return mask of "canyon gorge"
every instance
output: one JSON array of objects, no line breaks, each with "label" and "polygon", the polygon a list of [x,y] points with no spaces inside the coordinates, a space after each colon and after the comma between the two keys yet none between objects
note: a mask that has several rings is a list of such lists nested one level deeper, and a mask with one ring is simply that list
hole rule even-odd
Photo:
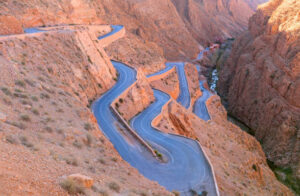
[{"label": "canyon gorge", "polygon": [[[19,0],[5,0],[0,2],[0,177],[0,195],[154,195],[158,196],[171,195],[223,195],[299,195],[300,163],[299,159],[300,101],[300,2],[295,0],[193,0]],[[216,91],[211,90],[209,84],[211,72],[215,67],[217,75]],[[250,129],[246,132],[237,124],[230,121],[228,116],[234,117]]]},{"label": "canyon gorge", "polygon": [[299,49],[300,30],[299,9],[300,5],[300,1],[273,1],[261,6],[258,12],[250,18],[249,25],[249,30],[236,40],[233,46],[232,52],[224,66],[220,66],[218,87],[218,91],[225,101],[228,106],[229,112],[250,127],[256,138],[260,141],[269,161],[273,162],[277,166],[285,168],[289,168],[293,171],[293,175],[298,179],[294,186],[299,190],[300,158],[299,154],[300,148],[299,136],[300,124],[300,47]]}]

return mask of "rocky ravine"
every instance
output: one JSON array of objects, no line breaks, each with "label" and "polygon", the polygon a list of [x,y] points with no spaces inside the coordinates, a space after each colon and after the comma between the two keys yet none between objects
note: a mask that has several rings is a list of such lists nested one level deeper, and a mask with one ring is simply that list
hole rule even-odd
[{"label": "rocky ravine", "polygon": [[273,0],[260,7],[259,11],[249,20],[249,30],[236,40],[232,50],[232,53],[225,65],[221,67],[219,75],[218,90],[221,95],[227,103],[229,112],[252,128],[257,139],[261,142],[268,159],[272,161],[278,166],[292,168],[295,176],[299,179],[300,175],[300,142],[299,138],[300,132],[300,20],[299,15],[300,1],[294,0]]}]

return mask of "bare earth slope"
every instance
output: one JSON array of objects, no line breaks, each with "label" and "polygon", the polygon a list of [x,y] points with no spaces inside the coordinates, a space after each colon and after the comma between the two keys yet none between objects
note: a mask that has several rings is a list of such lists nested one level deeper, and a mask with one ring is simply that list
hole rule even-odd
[{"label": "bare earth slope", "polygon": [[223,96],[228,103],[228,108],[230,112],[251,127],[255,132],[255,137],[261,142],[269,160],[273,161],[277,166],[292,167],[299,179],[300,171],[300,144],[299,140],[300,128],[300,20],[299,15],[300,1],[294,0],[273,0],[261,7],[257,13],[250,19],[249,26],[249,31],[245,32],[235,43],[232,52],[231,56],[226,64],[221,68],[220,77],[218,84],[219,93]]},{"label": "bare earth slope", "polygon": [[116,76],[116,72],[110,61],[96,37],[95,32],[104,32],[110,28],[80,26],[74,31],[65,30],[27,35],[19,35],[0,38],[0,68],[1,72],[0,83],[0,178],[0,195],[67,195],[67,192],[60,187],[60,178],[65,175],[80,173],[94,178],[95,187],[86,195],[100,195],[127,194],[139,195],[143,194],[170,195],[167,191],[156,183],[146,179],[120,157],[112,145],[99,129],[96,120],[88,107],[93,99],[98,97],[114,85]]}]

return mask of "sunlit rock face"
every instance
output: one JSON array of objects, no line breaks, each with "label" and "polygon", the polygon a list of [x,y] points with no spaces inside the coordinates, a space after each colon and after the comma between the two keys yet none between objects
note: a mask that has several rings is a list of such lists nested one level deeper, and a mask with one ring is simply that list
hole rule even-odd
[{"label": "sunlit rock face", "polygon": [[[0,3],[0,14],[10,16],[14,16],[23,27],[64,24],[121,24],[126,25],[127,32],[131,39],[120,40],[121,47],[124,48],[129,45],[133,46],[137,45],[151,51],[151,56],[155,57],[154,64],[147,60],[149,52],[142,54],[134,47],[130,49],[135,52],[132,57],[127,60],[132,60],[132,64],[143,66],[149,64],[157,66],[163,65],[162,61],[164,56],[169,60],[187,60],[196,58],[199,51],[199,47],[203,46],[219,37],[228,37],[235,36],[247,27],[247,20],[254,12],[255,6],[263,0],[257,0],[253,1],[247,0],[230,0],[226,1],[216,0],[205,1],[201,0],[167,0],[163,1],[157,0],[107,0],[103,1],[95,0],[64,0],[60,1],[56,0],[40,0],[36,1],[30,0],[22,0],[18,1],[9,0]],[[144,61],[139,58],[133,58],[139,54],[146,57]],[[15,33],[11,29],[10,33]]]},{"label": "sunlit rock face", "polygon": [[235,43],[230,57],[225,65],[221,68],[218,86],[219,92],[228,103],[228,108],[230,112],[251,127],[255,132],[255,137],[262,142],[264,150],[271,161],[280,166],[290,166],[299,174],[299,141],[300,119],[300,23],[299,14],[300,2],[296,0],[274,0],[262,5],[256,14],[250,19],[249,28]]},{"label": "sunlit rock face", "polygon": [[208,1],[202,0],[171,0],[176,7],[180,16],[185,23],[186,26],[196,40],[203,44],[207,42],[213,41],[221,37],[233,37],[237,35],[247,28],[248,19],[254,12],[258,4],[265,2],[265,0],[256,0],[252,1],[248,0],[227,0],[223,1],[219,0],[212,0]]}]

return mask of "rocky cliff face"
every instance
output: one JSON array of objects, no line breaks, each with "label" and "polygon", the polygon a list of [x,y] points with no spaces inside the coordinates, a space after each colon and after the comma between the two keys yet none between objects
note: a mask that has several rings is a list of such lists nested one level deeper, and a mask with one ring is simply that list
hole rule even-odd
[{"label": "rocky cliff face", "polygon": [[228,111],[244,122],[253,129],[256,138],[261,142],[269,160],[273,161],[277,165],[286,167],[291,166],[299,178],[300,172],[299,158],[300,146],[299,138],[300,130],[300,20],[299,15],[300,1],[294,0],[273,0],[260,7],[257,13],[250,19],[249,26],[249,30],[236,40],[230,57],[225,65],[221,67],[218,85],[219,92],[228,104]]},{"label": "rocky cliff face", "polygon": [[[107,0],[103,1],[95,0],[74,0],[70,1],[46,0],[31,1],[23,0],[18,1],[8,0],[0,2],[0,14],[7,16],[14,16],[23,27],[28,27],[46,25],[69,24],[124,24],[128,30],[129,34],[135,37],[140,45],[153,50],[156,55],[161,53],[157,47],[151,47],[151,43],[154,43],[163,49],[164,56],[171,60],[194,59],[199,51],[199,44],[204,45],[208,41],[213,41],[216,36],[226,37],[235,35],[246,28],[246,22],[248,18],[253,12],[253,8],[259,0],[252,1],[244,0],[235,1],[231,0],[224,1],[218,0],[209,1],[195,0],[167,0],[163,1],[155,0]],[[135,64],[142,65],[141,59],[134,61]],[[252,2],[251,7],[248,2]]]},{"label": "rocky cliff face", "polygon": [[256,6],[262,1],[254,0],[256,1],[240,0],[235,1],[231,0],[212,0],[208,1],[198,0],[172,0],[177,9],[179,14],[184,22],[186,26],[196,40],[203,44],[207,42],[212,42],[218,37],[233,37],[240,33],[246,29],[248,20],[250,16],[255,12]]}]

